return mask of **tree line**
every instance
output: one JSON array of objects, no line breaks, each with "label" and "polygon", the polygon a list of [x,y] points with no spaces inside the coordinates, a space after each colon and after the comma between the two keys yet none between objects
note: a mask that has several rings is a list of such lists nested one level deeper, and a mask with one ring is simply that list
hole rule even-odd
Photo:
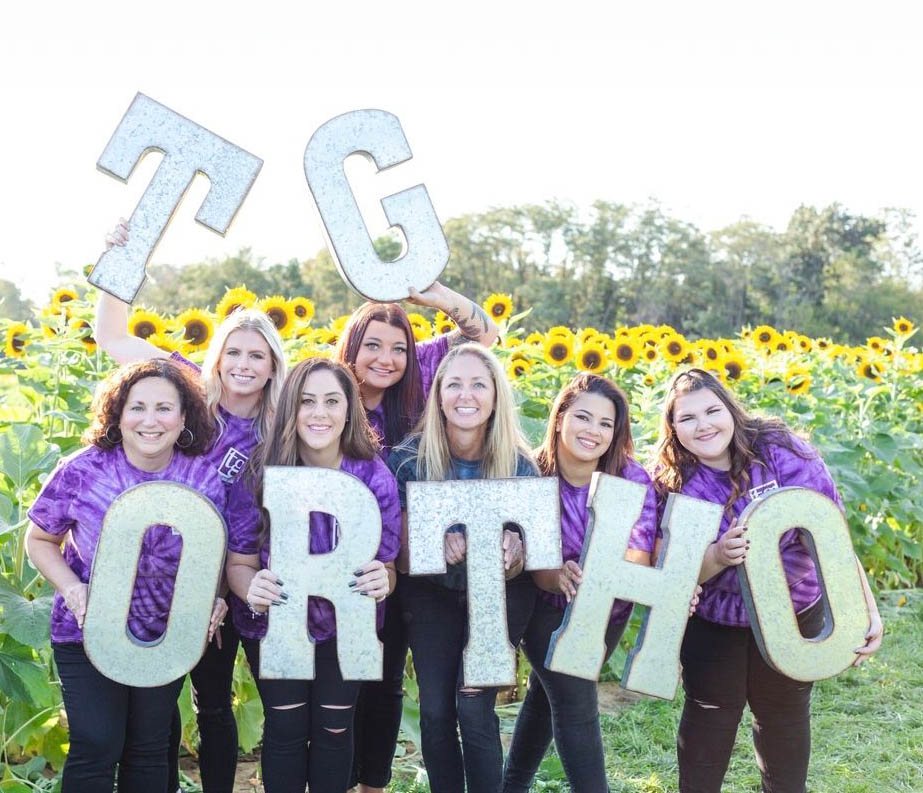
[{"label": "tree line", "polygon": [[[454,218],[444,224],[452,258],[441,279],[454,289],[479,300],[494,292],[510,293],[517,310],[533,308],[523,325],[530,330],[562,325],[610,330],[616,325],[670,324],[691,338],[731,336],[745,325],[765,324],[856,344],[877,333],[897,315],[923,320],[923,253],[913,228],[914,216],[907,210],[886,210],[875,216],[855,215],[836,203],[824,208],[799,206],[781,232],[746,218],[715,232],[703,232],[693,224],[669,215],[657,202],[633,205],[596,201],[589,209],[553,200],[545,203],[499,208]],[[162,313],[177,313],[193,305],[214,307],[228,287],[243,284],[259,295],[307,296],[315,302],[320,322],[351,311],[362,301],[345,285],[326,249],[309,259],[268,265],[244,248],[235,256],[182,266],[153,265],[137,302]],[[20,318],[28,307],[11,283],[0,281],[0,315]],[[402,241],[390,236],[375,243],[385,261],[400,256]]]}]

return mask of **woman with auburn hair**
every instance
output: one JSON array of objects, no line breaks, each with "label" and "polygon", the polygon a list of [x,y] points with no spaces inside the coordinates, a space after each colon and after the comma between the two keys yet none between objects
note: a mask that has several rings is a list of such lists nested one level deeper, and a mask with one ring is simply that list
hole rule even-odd
[{"label": "woman with auburn hair", "polygon": [[[541,591],[522,642],[532,668],[528,689],[518,717],[504,771],[503,791],[529,791],[533,778],[553,737],[571,789],[580,793],[603,793],[608,790],[603,745],[599,722],[597,683],[546,669],[545,662],[552,634],[561,627],[565,608],[575,595],[582,580],[580,560],[589,523],[588,494],[594,472],[622,477],[647,488],[641,515],[632,530],[625,559],[649,567],[655,548],[657,499],[650,477],[634,459],[626,394],[609,380],[593,374],[579,374],[560,391],[552,407],[545,437],[535,456],[542,475],[559,477],[563,567],[531,573]],[[625,628],[634,604],[619,600],[614,603],[605,636],[606,660],[612,654]]]},{"label": "woman with auburn hair", "polygon": [[[222,480],[229,486],[247,472],[246,483],[253,490],[256,484],[253,477],[264,441],[268,438],[286,369],[282,340],[268,315],[256,310],[236,310],[219,325],[207,349],[201,372],[208,410],[216,427],[214,441],[205,454]],[[190,672],[200,737],[199,762],[204,793],[233,793],[238,747],[237,725],[232,710],[231,694],[234,664],[240,640],[230,619],[223,623],[217,641],[209,646],[199,664]],[[129,305],[100,290],[97,302],[95,336],[101,348],[119,363],[162,358],[171,358],[198,372],[200,368],[177,352],[170,354],[128,332]],[[182,733],[177,709],[171,745],[171,791],[178,791],[178,751]],[[129,228],[123,219],[107,238],[107,245],[126,245]]]},{"label": "woman with auburn hair", "polygon": [[[84,438],[88,446],[60,461],[29,511],[31,523],[26,545],[32,563],[56,589],[51,621],[52,645],[68,719],[70,747],[63,774],[63,793],[111,793],[118,768],[118,789],[140,793],[163,793],[168,783],[168,746],[172,716],[183,679],[155,688],[130,687],[109,679],[95,669],[84,652],[82,628],[86,611],[90,574],[104,518],[111,504],[128,489],[148,482],[168,481],[186,485],[210,499],[234,531],[257,518],[252,497],[244,486],[226,487],[203,452],[209,447],[213,428],[197,378],[181,365],[159,359],[129,365],[112,373],[99,387],[93,405],[93,421]],[[151,526],[143,541],[128,617],[128,630],[138,642],[156,642],[166,629],[183,541],[170,526]],[[218,597],[209,630],[210,641],[227,609]]]},{"label": "woman with auburn hair", "polygon": [[[447,572],[440,575],[406,577],[402,602],[419,689],[422,748],[430,789],[436,793],[459,790],[496,792],[501,784],[502,758],[498,721],[494,711],[497,688],[466,687],[463,682],[463,652],[467,639],[468,622],[465,526],[457,525],[448,529],[444,545]],[[537,474],[518,423],[512,392],[495,355],[477,345],[464,345],[450,350],[437,370],[419,430],[393,451],[388,463],[397,476],[402,508],[406,509],[407,482],[530,476]],[[507,616],[510,640],[517,645],[533,606],[537,591],[529,576],[523,575],[522,542],[517,529],[506,527],[503,537]],[[405,516],[403,541],[397,567],[405,571],[409,560]]]},{"label": "woman with auburn hair", "polygon": [[[358,381],[362,400],[370,423],[380,440],[382,459],[387,459],[389,451],[408,435],[420,417],[438,365],[450,349],[467,340],[490,346],[497,337],[498,328],[480,306],[437,282],[421,293],[411,289],[410,303],[441,310],[456,322],[459,330],[416,344],[406,312],[399,304],[365,303],[353,313],[337,344],[335,358],[350,368]],[[367,682],[362,685],[357,713],[355,766],[352,783],[358,784],[360,793],[380,793],[388,783],[402,715],[403,681],[408,642],[400,616],[401,575],[397,587],[388,600],[385,622],[380,637],[384,645],[384,669],[382,681]]]},{"label": "woman with auburn hair", "polygon": [[[315,644],[315,680],[260,679],[260,641],[267,631],[269,606],[285,607],[287,596],[272,569],[269,554],[269,515],[264,515],[262,531],[258,523],[230,534],[227,568],[230,587],[240,600],[232,601],[232,614],[240,634],[263,703],[265,718],[261,760],[266,793],[303,793],[307,785],[313,793],[340,793],[348,789],[353,757],[353,712],[361,683],[344,680],[338,666],[336,623],[332,604],[323,599],[309,598],[308,630]],[[346,366],[323,358],[312,358],[295,365],[285,381],[263,463],[268,466],[313,466],[339,470],[357,478],[375,495],[381,515],[381,538],[377,554],[342,584],[379,601],[378,626],[384,618],[384,599],[395,585],[394,562],[400,542],[400,510],[394,477],[378,455],[377,444],[362,407],[357,384]],[[327,553],[335,547],[339,529],[333,516],[312,512],[310,519],[310,553]]]},{"label": "woman with auburn hair", "polygon": [[[700,368],[677,373],[668,390],[662,414],[655,481],[664,494],[676,492],[722,505],[724,512],[717,538],[706,551],[699,578],[703,591],[696,614],[689,620],[681,649],[685,703],[677,739],[680,791],[720,791],[745,704],[753,713],[753,738],[764,789],[785,793],[804,793],[810,753],[810,699],[812,684],[793,680],[772,669],[761,655],[742,596],[736,568],[745,560],[749,543],[745,527],[736,520],[749,503],[778,488],[796,486],[820,492],[842,508],[842,500],[826,467],[815,449],[792,433],[782,421],[750,415],[716,377]],[[788,531],[780,540],[780,551],[798,624],[804,637],[816,637],[825,624],[819,577],[802,529]],[[863,571],[863,581],[871,622],[864,645],[855,649],[857,665],[880,647],[883,624]]]}]

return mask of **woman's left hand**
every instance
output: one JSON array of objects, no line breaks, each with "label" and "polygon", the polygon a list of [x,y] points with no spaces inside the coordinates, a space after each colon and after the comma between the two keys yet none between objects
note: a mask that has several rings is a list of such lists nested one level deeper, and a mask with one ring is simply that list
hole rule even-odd
[{"label": "woman's left hand", "polygon": [[877,608],[871,613],[870,626],[865,636],[865,645],[855,649],[857,656],[852,666],[859,666],[880,648],[883,635],[883,623]]},{"label": "woman's left hand", "polygon": [[504,568],[507,573],[507,578],[511,578],[520,573],[524,564],[523,555],[523,545],[521,537],[518,533],[505,529],[503,533]]},{"label": "woman's left hand", "polygon": [[227,601],[222,596],[215,599],[209,625],[208,634],[209,643],[214,638],[218,648],[221,649],[221,635],[219,629],[223,624],[228,611]]},{"label": "woman's left hand", "polygon": [[412,287],[408,289],[409,294],[407,302],[420,306],[432,308],[441,308],[443,304],[442,300],[444,287],[437,281],[421,292]]},{"label": "woman's left hand", "polygon": [[378,601],[384,598],[389,594],[390,588],[388,570],[384,563],[378,560],[373,560],[354,572],[355,578],[349,585],[354,591],[366,596],[373,597]]}]

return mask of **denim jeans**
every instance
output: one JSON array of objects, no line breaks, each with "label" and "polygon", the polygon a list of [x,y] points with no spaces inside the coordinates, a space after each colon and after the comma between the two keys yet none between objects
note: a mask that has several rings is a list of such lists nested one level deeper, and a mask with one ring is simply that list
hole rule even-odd
[{"label": "denim jeans", "polygon": [[361,783],[371,787],[385,787],[389,782],[403,712],[403,679],[409,643],[402,615],[401,592],[405,575],[399,574],[394,592],[387,598],[384,624],[379,636],[383,644],[383,665],[382,680],[362,682],[355,714],[355,747],[351,786]]},{"label": "denim jeans", "polygon": [[[461,793],[467,789],[468,793],[497,793],[502,779],[502,751],[499,733],[499,724],[494,708],[497,688],[468,688],[464,687],[462,656],[468,634],[467,592],[447,588],[421,577],[409,576],[403,594],[403,605],[419,690],[422,752],[431,791],[435,793]],[[537,591],[527,573],[518,577],[506,585],[506,609],[510,640],[515,646],[519,641],[531,614]]]},{"label": "denim jeans", "polygon": [[263,679],[259,677],[260,642],[243,638],[242,642],[263,703],[265,720],[261,757],[265,793],[304,793],[307,785],[312,793],[344,793],[348,787],[353,754],[353,737],[352,730],[355,705],[360,685],[359,681],[344,681],[340,672],[335,639],[315,644],[315,680],[291,680]]},{"label": "denim jeans", "polygon": [[[545,661],[551,635],[560,625],[564,612],[539,599],[525,633],[523,647],[532,667],[527,693],[518,716],[504,772],[503,789],[506,793],[529,790],[536,772],[553,737],[571,789],[576,793],[603,793],[608,790],[598,708],[597,683],[545,669]],[[625,628],[625,622],[610,623],[605,633],[606,659],[610,656]]]},{"label": "denim jeans", "polygon": [[68,720],[70,747],[63,771],[62,793],[112,793],[118,768],[118,789],[127,793],[164,793],[168,780],[167,757],[171,718],[182,684],[182,678],[162,686],[147,688],[122,685],[106,677],[93,666],[86,655],[82,644],[54,644],[53,651]]},{"label": "denim jeans", "polygon": [[[810,702],[812,683],[792,680],[773,670],[761,656],[752,629],[729,627],[692,617],[688,623],[682,646],[683,685],[686,697],[677,740],[680,790],[684,793],[719,793],[737,734],[744,706],[749,703],[753,716],[753,739],[765,793],[804,793],[810,752]],[[803,635],[816,637],[823,625],[822,604],[818,603],[797,616]]]}]

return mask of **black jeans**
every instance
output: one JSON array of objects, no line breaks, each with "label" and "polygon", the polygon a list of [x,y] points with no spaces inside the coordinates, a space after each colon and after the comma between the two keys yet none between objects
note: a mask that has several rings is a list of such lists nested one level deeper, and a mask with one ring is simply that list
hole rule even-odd
[{"label": "black jeans", "polygon": [[[234,667],[240,638],[229,614],[220,630],[222,644],[219,650],[215,639],[209,642],[201,659],[190,673],[200,739],[198,759],[204,793],[233,793],[238,751],[238,738],[237,727],[231,704],[231,698]],[[178,755],[183,732],[178,707],[174,712],[171,728],[169,766],[170,770],[168,793],[174,793],[179,789],[178,768]]]},{"label": "black jeans", "polygon": [[304,793],[307,785],[312,793],[343,793],[348,789],[353,753],[353,716],[360,683],[356,681],[344,681],[339,669],[335,639],[315,644],[315,680],[264,680],[259,677],[260,642],[243,638],[242,642],[261,697],[265,716],[261,758],[265,793]]},{"label": "black jeans", "polygon": [[[681,650],[683,681],[686,698],[677,740],[680,790],[684,793],[719,793],[730,758],[744,706],[749,703],[753,716],[753,738],[764,793],[804,793],[810,752],[810,703],[812,683],[792,680],[773,670],[762,657],[751,629],[727,627],[692,616],[688,623]],[[823,605],[818,603],[797,616],[803,635],[816,636],[823,626]]]},{"label": "black jeans", "polygon": [[[423,578],[409,576],[403,594],[403,603],[419,690],[422,752],[432,793],[460,793],[467,788],[468,793],[497,793],[502,777],[502,753],[498,720],[494,710],[497,688],[467,689],[463,682],[463,653],[468,633],[467,592],[448,589]],[[506,584],[506,607],[510,641],[517,646],[530,617],[537,592],[529,574],[525,574]]]},{"label": "black jeans", "polygon": [[[553,737],[571,789],[576,793],[604,793],[608,788],[605,771],[605,762],[598,710],[597,682],[571,676],[548,670],[544,665],[552,633],[560,626],[564,612],[538,598],[523,640],[524,649],[532,667],[527,693],[517,719],[503,778],[503,790],[509,793],[529,790],[536,772]],[[625,628],[625,622],[610,622],[605,633],[606,659],[610,656]]]},{"label": "black jeans", "polygon": [[165,685],[149,688],[126,686],[104,676],[89,662],[82,644],[54,644],[53,651],[68,720],[70,747],[63,771],[62,793],[112,793],[118,768],[118,786],[121,793],[163,793],[167,786],[168,770],[167,757],[171,718],[182,684],[182,678]]},{"label": "black jeans", "polygon": [[402,615],[401,592],[406,575],[398,574],[396,587],[385,603],[385,620],[379,636],[383,644],[383,660],[382,681],[362,682],[355,714],[355,747],[351,786],[361,783],[371,787],[383,788],[389,783],[394,755],[401,723],[403,704],[403,680],[409,643]]}]

